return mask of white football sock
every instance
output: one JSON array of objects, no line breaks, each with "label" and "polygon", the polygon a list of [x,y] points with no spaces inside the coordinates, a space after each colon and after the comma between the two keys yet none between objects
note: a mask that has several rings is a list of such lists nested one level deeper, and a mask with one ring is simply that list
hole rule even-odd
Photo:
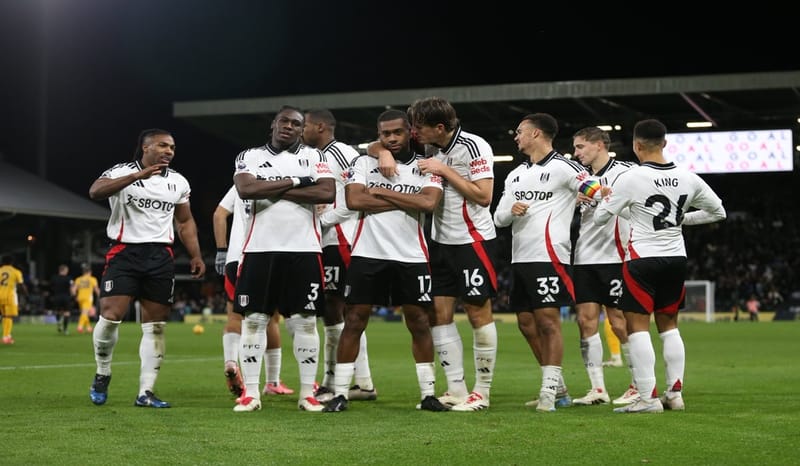
[{"label": "white football sock", "polygon": [[663,344],[663,355],[665,366],[667,390],[672,391],[681,391],[683,385],[685,366],[685,347],[681,336],[679,330],[675,328],[659,334]]},{"label": "white football sock", "polygon": [[604,375],[602,363],[603,353],[602,341],[599,332],[585,339],[581,339],[581,352],[583,359],[590,381],[592,389],[600,389],[605,393]]},{"label": "white football sock", "polygon": [[349,397],[349,387],[355,371],[355,363],[337,363],[334,377],[333,388],[335,396],[344,396],[347,400]]},{"label": "white football sock", "polygon": [[367,342],[366,331],[361,333],[359,352],[355,361],[355,384],[365,390],[373,390],[374,386],[372,381],[367,348]]},{"label": "white football sock", "polygon": [[228,332],[223,335],[223,348],[224,362],[233,361],[238,364],[239,358],[239,351],[241,335],[238,333],[232,332]]},{"label": "white football sock", "polygon": [[416,371],[421,394],[421,400],[428,396],[435,396],[435,371],[434,362],[416,363]]},{"label": "white football sock", "polygon": [[333,377],[337,360],[337,353],[338,345],[341,333],[344,327],[344,322],[341,323],[324,327],[325,338],[324,353],[324,373],[321,385],[328,388],[333,382]]},{"label": "white football sock", "polygon": [[303,316],[299,314],[294,314],[286,320],[286,325],[290,330],[293,336],[293,349],[294,355],[299,367],[300,384],[299,399],[313,396],[315,380],[318,369],[319,353],[320,345],[315,316]]},{"label": "white football sock", "polygon": [[633,369],[630,356],[630,342],[626,342],[621,344],[621,349],[623,357],[631,375],[631,381],[630,385],[635,387],[635,382],[633,376]]},{"label": "white football sock", "polygon": [[118,340],[119,336],[119,326],[122,321],[112,321],[100,316],[96,325],[92,336],[96,363],[96,373],[102,375],[111,375],[111,364],[113,357],[113,351]]},{"label": "white football sock", "polygon": [[282,361],[282,348],[278,347],[279,348],[267,349],[265,353],[264,363],[266,375],[266,382],[277,385],[280,381],[280,377]]},{"label": "white football sock", "polygon": [[140,367],[139,396],[144,395],[147,390],[152,392],[165,352],[165,336],[164,334],[166,322],[151,322],[141,324],[142,332],[142,337],[140,341],[139,354],[141,363]]},{"label": "white football sock", "polygon": [[468,393],[464,378],[463,353],[463,344],[455,323],[450,324],[435,326],[431,328],[434,345],[434,349],[439,359],[439,364],[443,368],[448,386],[447,390],[452,396],[465,397]]},{"label": "white football sock", "polygon": [[562,378],[561,374],[562,370],[561,366],[546,365],[541,367],[542,373],[542,382],[540,392],[540,399],[542,394],[551,394],[555,398],[558,392],[559,382]]},{"label": "white football sock", "polygon": [[633,370],[633,375],[636,386],[643,400],[648,400],[652,399],[655,392],[656,383],[655,370],[655,354],[649,332],[645,331],[640,331],[629,334],[630,354],[630,359]]},{"label": "white football sock", "polygon": [[476,375],[474,390],[487,398],[490,394],[496,360],[497,350],[497,331],[495,323],[493,322],[473,330],[473,344],[474,360]]},{"label": "white football sock", "polygon": [[563,377],[563,371],[559,374],[559,378],[557,392],[557,396],[566,396],[568,393],[568,389],[566,385],[565,381]]},{"label": "white football sock", "polygon": [[263,313],[252,313],[246,317],[242,322],[242,332],[240,342],[240,367],[243,380],[245,384],[246,395],[259,400],[261,393],[259,389],[262,363],[267,342],[266,328],[270,317]]}]

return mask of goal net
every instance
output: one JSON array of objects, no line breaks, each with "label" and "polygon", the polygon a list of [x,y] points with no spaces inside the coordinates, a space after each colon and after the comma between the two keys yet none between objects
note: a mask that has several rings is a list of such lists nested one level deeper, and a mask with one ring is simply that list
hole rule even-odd
[{"label": "goal net", "polygon": [[685,282],[686,293],[684,309],[680,311],[681,318],[689,320],[704,320],[707,322],[715,322],[715,308],[714,304],[715,296],[715,283],[707,280],[689,280]]}]

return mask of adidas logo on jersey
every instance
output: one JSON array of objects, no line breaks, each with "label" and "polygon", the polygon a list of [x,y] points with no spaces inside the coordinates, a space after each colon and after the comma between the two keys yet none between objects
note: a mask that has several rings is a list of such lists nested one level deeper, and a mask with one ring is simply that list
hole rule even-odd
[{"label": "adidas logo on jersey", "polygon": [[543,303],[550,303],[555,302],[555,298],[552,295],[548,294],[542,300]]},{"label": "adidas logo on jersey", "polygon": [[325,290],[328,291],[338,290],[335,283],[333,282],[328,282],[325,287]]},{"label": "adidas logo on jersey", "polygon": [[481,295],[480,291],[476,288],[472,288],[467,294],[469,296],[479,296]]},{"label": "adidas logo on jersey", "polygon": [[424,293],[418,300],[419,301],[426,302],[430,302],[431,300],[430,295],[429,297],[428,293]]},{"label": "adidas logo on jersey", "polygon": [[313,302],[309,302],[304,308],[306,310],[310,310],[314,311],[316,310],[315,306]]}]

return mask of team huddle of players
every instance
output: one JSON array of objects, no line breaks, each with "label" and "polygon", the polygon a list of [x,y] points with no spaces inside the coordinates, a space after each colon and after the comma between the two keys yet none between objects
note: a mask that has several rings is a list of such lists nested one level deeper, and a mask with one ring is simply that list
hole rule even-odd
[{"label": "team huddle of players", "polygon": [[[522,117],[513,139],[527,160],[509,173],[495,211],[490,211],[494,182],[492,149],[484,139],[463,129],[450,102],[433,96],[415,101],[406,112],[388,109],[377,118],[378,138],[363,156],[333,137],[336,121],[330,111],[282,107],[273,119],[268,143],[241,152],[234,162],[233,187],[214,217],[218,272],[225,275],[229,320],[223,339],[225,374],[236,401],[234,412],[261,410],[261,394],[290,393],[276,375],[275,316],[283,315],[300,373],[298,407],[304,411],[339,412],[347,409],[351,399],[377,399],[368,364],[365,330],[373,305],[400,305],[410,334],[420,392],[417,410],[474,412],[488,408],[497,352],[497,333],[491,309],[497,290],[496,227],[510,227],[512,235],[510,304],[522,333],[542,370],[542,382],[538,398],[525,404],[547,413],[567,404],[602,404],[612,402],[605,389],[598,321],[603,307],[621,339],[633,380],[627,392],[615,401],[622,413],[651,413],[684,408],[682,393],[685,353],[676,321],[682,304],[686,262],[681,226],[719,221],[726,217],[721,201],[699,177],[663,159],[666,129],[658,120],[641,120],[634,128],[633,145],[640,164],[622,163],[608,156],[609,135],[592,126],[574,134],[575,159],[569,159],[552,148],[559,126],[553,116],[539,112]],[[188,206],[189,186],[184,177],[168,167],[174,155],[174,141],[167,131],[148,130],[140,138],[135,161],[108,169],[89,191],[94,199],[110,199],[112,213],[107,232],[113,242],[101,282],[101,313],[93,335],[97,369],[89,396],[95,404],[105,404],[111,377],[111,356],[125,305],[138,296],[143,310],[140,389],[135,405],[159,408],[171,406],[154,395],[153,388],[163,355],[164,327],[170,299],[172,223],[190,255],[195,275],[204,274],[194,221]],[[562,374],[561,307],[575,305],[581,334],[581,350],[592,387],[586,396],[570,400]],[[462,341],[453,318],[457,303],[464,308],[473,332],[474,384],[466,385]],[[668,387],[660,399],[656,388],[655,355],[648,331],[653,313],[664,345]],[[324,379],[316,384],[321,348],[316,318],[325,320]],[[448,384],[443,394],[435,394],[436,359]],[[146,202],[126,202],[132,198],[156,200],[170,208],[148,208]],[[268,381],[260,391],[261,367],[266,361]],[[570,236],[573,218],[581,223],[575,242]],[[225,221],[233,214],[229,238]],[[425,229],[426,214],[430,216],[430,232]]]}]

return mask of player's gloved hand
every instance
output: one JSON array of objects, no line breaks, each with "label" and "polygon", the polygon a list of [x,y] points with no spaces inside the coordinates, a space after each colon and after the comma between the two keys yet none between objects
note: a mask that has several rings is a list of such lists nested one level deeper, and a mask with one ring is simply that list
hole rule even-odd
[{"label": "player's gloved hand", "polygon": [[217,248],[215,260],[215,270],[219,275],[223,275],[225,267],[227,252],[227,248]]}]

